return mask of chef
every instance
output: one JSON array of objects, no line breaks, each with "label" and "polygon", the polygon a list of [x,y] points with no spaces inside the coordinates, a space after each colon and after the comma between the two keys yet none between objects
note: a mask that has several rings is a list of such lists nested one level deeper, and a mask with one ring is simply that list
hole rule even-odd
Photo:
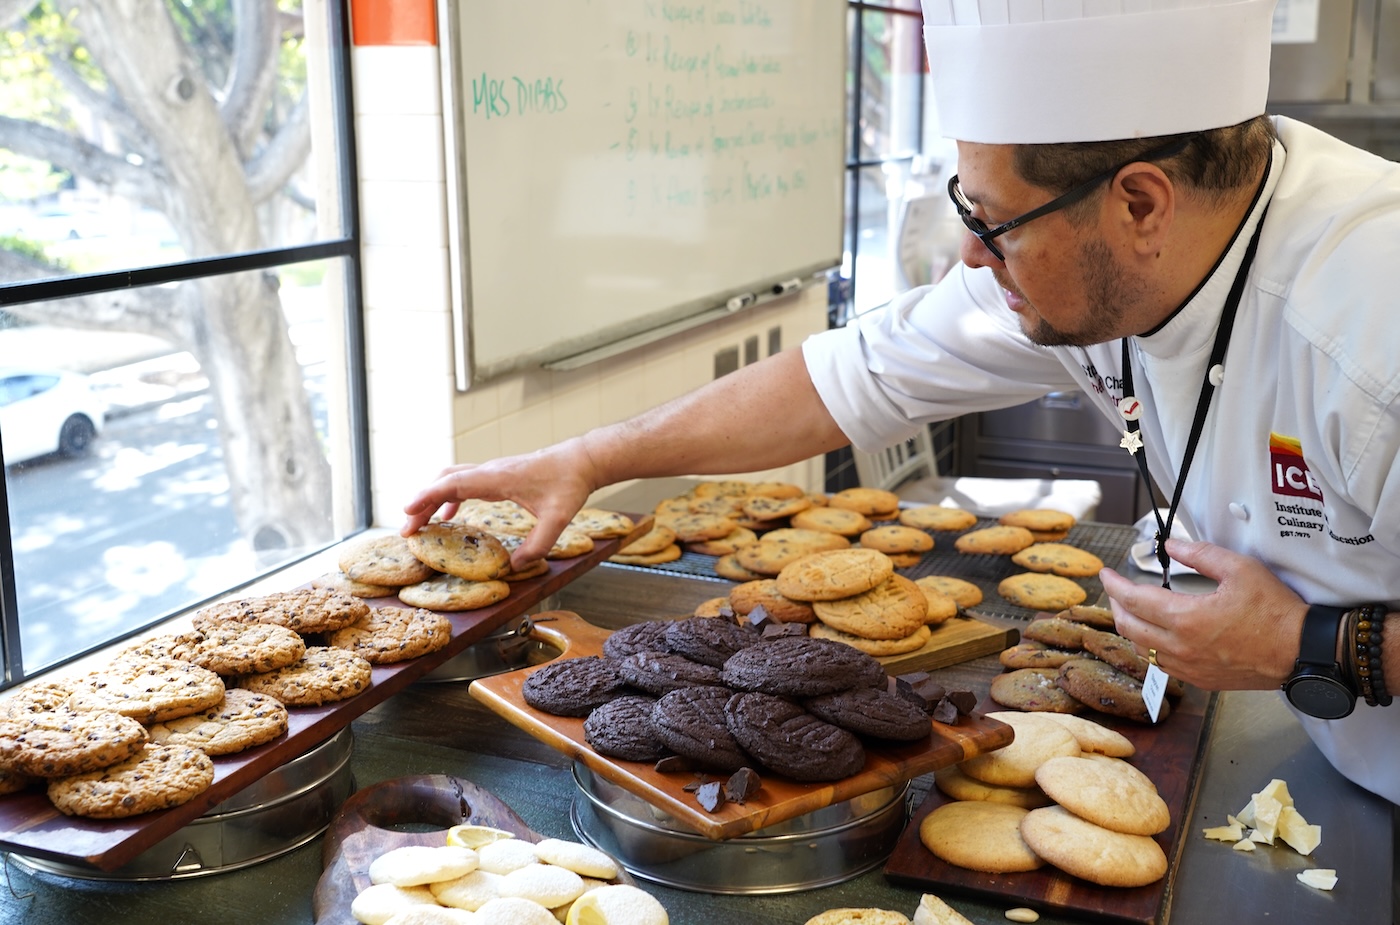
[{"label": "chef", "polygon": [[1265,116],[1273,0],[1051,3],[1010,0],[924,0],[925,34],[941,130],[958,143],[958,170],[948,191],[965,225],[959,265],[941,281],[638,417],[523,456],[448,469],[406,506],[405,534],[466,498],[514,498],[536,513],[540,525],[514,555],[522,562],[541,556],[570,517],[600,487],[633,478],[764,470],[850,444],[870,453],[906,438],[930,422],[1022,403],[1056,390],[1079,387],[1123,433],[1122,443],[1164,494],[1158,532],[1169,538],[1177,521],[1194,540],[1166,539],[1158,552],[1217,581],[1215,591],[1193,595],[1101,573],[1119,628],[1159,670],[1206,689],[1280,689],[1324,754],[1348,779],[1400,803],[1400,707],[1386,709],[1400,680],[1400,568],[1400,345],[1392,267],[1400,234],[1400,167],[1295,121]]}]

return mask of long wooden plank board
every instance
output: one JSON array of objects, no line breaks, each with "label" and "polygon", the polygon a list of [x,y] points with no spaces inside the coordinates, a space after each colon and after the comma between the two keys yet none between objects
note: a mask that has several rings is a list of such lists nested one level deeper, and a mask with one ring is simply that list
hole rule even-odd
[{"label": "long wooden plank board", "polygon": [[[904,745],[867,748],[867,760],[862,772],[838,781],[814,784],[796,782],[773,774],[762,775],[763,788],[744,804],[727,803],[714,813],[706,812],[683,786],[694,778],[689,773],[659,773],[651,763],[618,760],[599,755],[585,743],[582,718],[560,717],[538,711],[526,704],[521,691],[526,677],[543,665],[472,681],[469,692],[503,718],[582,763],[601,776],[669,814],[674,819],[715,840],[736,837],[881,788],[888,787],[1009,743],[1012,735],[1010,726],[974,713],[953,726],[931,721],[932,735],[925,741]],[[566,611],[540,614],[540,622],[567,640],[563,658],[598,655],[609,633]]]},{"label": "long wooden plank board", "polygon": [[[100,820],[63,816],[40,790],[28,790],[0,798],[0,848],[17,854],[113,872],[262,777],[303,754],[348,725],[351,721],[498,629],[520,617],[635,538],[650,530],[653,521],[647,516],[628,537],[596,542],[593,552],[570,559],[552,560],[548,573],[512,584],[511,595],[501,602],[475,611],[444,613],[453,626],[450,642],[444,649],[412,660],[373,668],[371,687],[351,699],[321,706],[289,708],[289,729],[282,737],[251,750],[214,759],[215,779],[210,788],[192,801],[176,808],[118,820]],[[404,606],[394,597],[365,601],[373,606]]]},{"label": "long wooden plank board", "polygon": [[1171,810],[1171,826],[1157,838],[1171,862],[1167,876],[1153,884],[1136,888],[1100,887],[1047,866],[1031,873],[987,874],[951,865],[934,856],[919,840],[919,825],[925,817],[949,799],[934,787],[916,812],[886,864],[885,875],[894,883],[937,893],[963,893],[1008,906],[1028,906],[1043,913],[1054,912],[1112,922],[1146,925],[1156,922],[1169,889],[1183,838],[1190,829],[1188,817],[1196,760],[1204,735],[1210,694],[1191,687],[1160,726],[1147,726],[1095,714],[1093,718],[1132,739],[1136,750],[1131,762],[1148,774]]}]

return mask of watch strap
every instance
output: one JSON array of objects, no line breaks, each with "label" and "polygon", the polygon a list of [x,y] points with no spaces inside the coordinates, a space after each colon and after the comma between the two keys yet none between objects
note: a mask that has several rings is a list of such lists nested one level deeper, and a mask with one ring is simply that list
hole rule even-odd
[{"label": "watch strap", "polygon": [[1298,659],[1298,663],[1339,668],[1337,657],[1338,633],[1346,608],[1315,604],[1309,606],[1303,622]]}]

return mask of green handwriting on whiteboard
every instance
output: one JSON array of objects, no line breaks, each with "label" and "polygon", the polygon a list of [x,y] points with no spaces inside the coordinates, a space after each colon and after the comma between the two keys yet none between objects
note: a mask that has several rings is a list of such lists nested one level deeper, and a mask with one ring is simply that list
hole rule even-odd
[{"label": "green handwriting on whiteboard", "polygon": [[518,76],[495,78],[483,73],[480,77],[472,79],[472,114],[489,119],[511,116],[552,115],[564,112],[568,107],[563,78],[550,77],[524,78]]}]

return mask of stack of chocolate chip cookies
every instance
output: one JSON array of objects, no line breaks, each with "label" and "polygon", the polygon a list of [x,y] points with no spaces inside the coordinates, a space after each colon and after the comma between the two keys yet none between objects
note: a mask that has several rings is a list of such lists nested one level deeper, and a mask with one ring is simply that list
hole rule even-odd
[{"label": "stack of chocolate chip cookies", "polygon": [[[1077,713],[1088,710],[1142,723],[1152,722],[1141,690],[1149,664],[1126,639],[1113,632],[1113,612],[1103,607],[1079,605],[1029,622],[1021,632],[1021,642],[1001,652],[1000,661],[1008,670],[993,680],[990,693],[993,700],[1005,707],[1032,712]],[[1170,714],[1171,702],[1185,693],[1185,686],[1177,678],[1167,681],[1167,696],[1159,709],[1158,722]]]},{"label": "stack of chocolate chip cookies", "polygon": [[1119,733],[1077,716],[996,712],[987,715],[1012,725],[1016,734],[1012,744],[935,772],[935,786],[951,800],[937,807],[920,822],[919,839],[935,855],[950,864],[995,874],[1031,871],[1049,863],[1074,876],[1102,886],[1135,887],[1155,882],[1167,872],[1167,856],[1154,837],[1170,827],[1169,809],[1149,777],[1127,760],[1135,752],[1131,742]]},{"label": "stack of chocolate chip cookies", "polygon": [[[398,597],[404,604],[434,611],[468,611],[490,606],[508,597],[513,583],[549,572],[549,560],[573,558],[593,551],[596,541],[629,535],[636,526],[625,514],[589,507],[577,513],[545,557],[517,570],[511,567],[510,554],[537,523],[534,515],[514,501],[463,501],[452,520],[431,522],[407,539],[396,534],[370,536],[344,545],[338,557],[338,570],[319,577],[312,584],[362,598]],[[655,531],[647,536],[648,548],[663,549],[672,540]]]},{"label": "stack of chocolate chip cookies", "polygon": [[[287,725],[286,709],[275,700],[243,691],[226,690],[223,678],[214,670],[170,655],[167,646],[129,648],[101,669],[82,675],[28,685],[0,703],[0,766],[4,794],[42,785],[52,804],[65,814],[111,820],[177,806],[194,798],[213,784],[213,755],[226,754],[281,736]],[[224,650],[212,645],[200,648],[207,660],[217,664],[224,655],[239,659],[245,653],[236,647]]]}]

